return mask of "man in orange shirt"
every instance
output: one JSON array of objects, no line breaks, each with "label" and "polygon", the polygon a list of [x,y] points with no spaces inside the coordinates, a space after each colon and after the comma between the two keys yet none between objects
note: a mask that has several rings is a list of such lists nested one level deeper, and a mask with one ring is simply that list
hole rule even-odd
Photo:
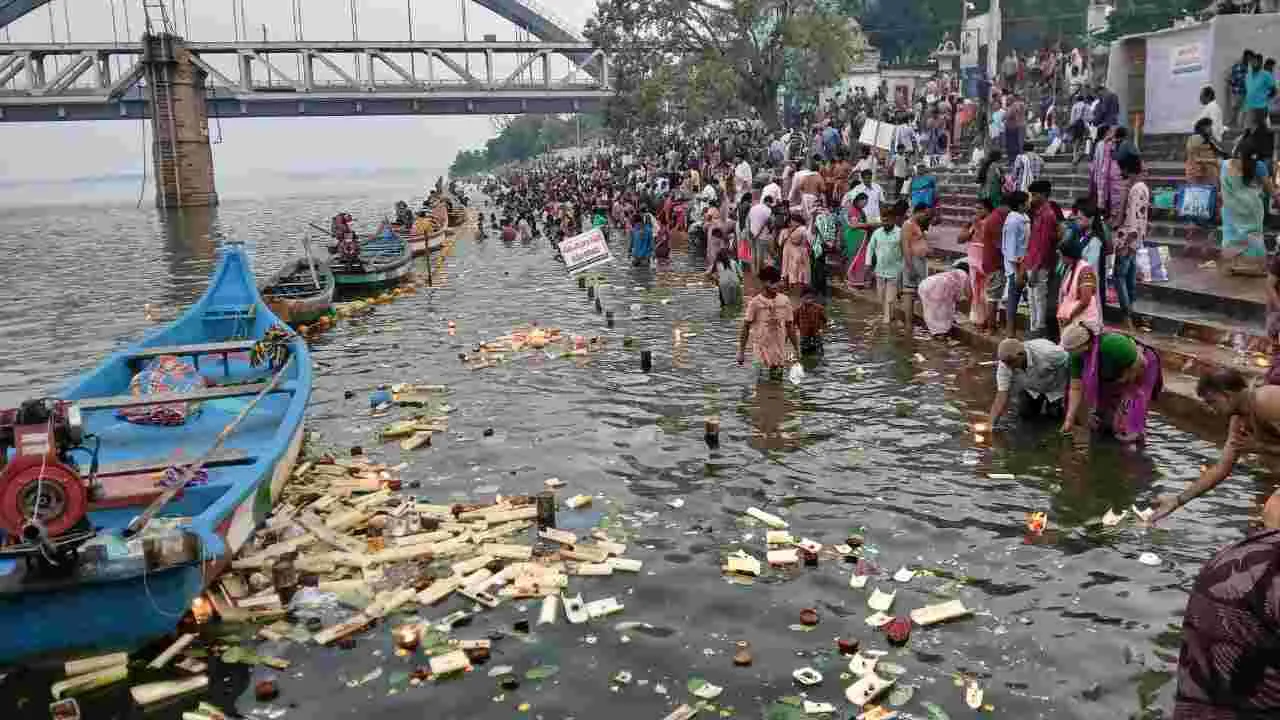
[{"label": "man in orange shirt", "polygon": [[902,302],[906,331],[909,336],[913,323],[913,312],[918,288],[927,276],[927,256],[929,252],[927,237],[930,208],[926,203],[920,203],[913,207],[911,217],[903,224],[901,233],[902,253],[904,263],[900,285],[902,292]]}]

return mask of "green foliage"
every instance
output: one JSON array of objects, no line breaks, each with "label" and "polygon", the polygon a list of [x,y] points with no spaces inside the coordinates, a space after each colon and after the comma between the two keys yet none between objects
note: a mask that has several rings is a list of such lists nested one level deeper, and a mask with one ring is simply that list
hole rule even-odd
[{"label": "green foliage", "polygon": [[1174,20],[1190,15],[1195,15],[1208,4],[1202,0],[1146,0],[1140,5],[1125,3],[1119,4],[1117,11],[1110,16],[1107,30],[1097,35],[1096,40],[1109,41],[1127,35],[1142,33],[1171,26]]},{"label": "green foliage", "polygon": [[458,177],[481,173],[501,164],[527,160],[547,151],[576,144],[579,120],[584,142],[598,135],[602,124],[602,119],[599,115],[583,114],[576,121],[574,116],[536,115],[522,115],[509,122],[497,136],[488,140],[483,149],[463,150],[458,153],[450,169],[451,176]]},{"label": "green foliage", "polygon": [[606,105],[606,123],[616,131],[651,132],[658,128],[675,131],[716,118],[739,117],[750,111],[769,127],[778,126],[778,89],[789,79],[800,92],[815,92],[840,78],[861,55],[866,46],[854,22],[831,0],[599,0],[595,16],[588,21],[585,34],[593,42],[613,53],[611,68],[617,96]]}]

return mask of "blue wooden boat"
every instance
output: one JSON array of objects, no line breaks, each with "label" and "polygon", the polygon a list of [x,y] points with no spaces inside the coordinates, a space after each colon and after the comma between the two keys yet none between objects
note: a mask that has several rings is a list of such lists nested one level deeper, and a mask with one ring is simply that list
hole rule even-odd
[{"label": "blue wooden boat", "polygon": [[[0,525],[7,535],[0,549],[0,666],[62,651],[131,649],[173,630],[182,614],[237,552],[273,506],[299,452],[303,437],[303,420],[313,381],[306,343],[291,333],[281,337],[279,365],[250,363],[252,347],[280,322],[259,296],[248,258],[239,243],[224,244],[207,292],[179,318],[111,356],[63,390],[57,398],[26,402],[17,410],[0,411],[0,454]],[[157,358],[195,368],[197,390],[133,394],[130,383],[138,369]],[[135,424],[119,417],[120,409],[167,407],[199,401],[200,411],[176,425]],[[179,490],[173,489],[174,470],[203,457],[202,472]],[[138,527],[144,507],[156,513],[144,527]],[[219,449],[217,439],[226,427],[233,426]]]}]

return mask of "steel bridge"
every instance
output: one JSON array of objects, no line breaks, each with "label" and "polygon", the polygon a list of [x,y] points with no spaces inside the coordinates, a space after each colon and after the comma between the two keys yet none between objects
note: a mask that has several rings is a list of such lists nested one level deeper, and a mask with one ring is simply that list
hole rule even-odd
[{"label": "steel bridge", "polygon": [[[436,42],[288,41],[184,43],[190,63],[204,72],[208,115],[222,117],[343,116],[375,115],[564,113],[593,110],[610,94],[608,56],[584,42]],[[133,43],[0,44],[0,122],[136,119],[150,116],[143,42]],[[552,68],[555,55],[577,58],[562,75]]]},{"label": "steel bridge", "polygon": [[[396,115],[566,113],[596,109],[611,93],[609,58],[531,0],[468,0],[499,14],[540,41],[498,42],[492,35],[479,42],[468,40],[464,1],[462,42],[425,42],[412,39],[401,41],[359,40],[355,5],[351,6],[352,41],[307,41],[303,39],[299,1],[295,0],[294,41],[245,41],[245,0],[240,0],[235,42],[193,42],[181,37],[170,20],[169,0],[142,0],[146,26],[139,42],[70,42],[70,23],[63,5],[67,42],[55,43],[51,0],[0,0],[0,29],[39,7],[50,7],[50,43],[0,43],[0,123],[148,119],[150,126],[157,204],[163,208],[217,204],[209,126],[210,119],[247,117],[366,116]],[[88,4],[94,0],[60,0],[64,3]],[[112,0],[112,32],[116,30]]]}]

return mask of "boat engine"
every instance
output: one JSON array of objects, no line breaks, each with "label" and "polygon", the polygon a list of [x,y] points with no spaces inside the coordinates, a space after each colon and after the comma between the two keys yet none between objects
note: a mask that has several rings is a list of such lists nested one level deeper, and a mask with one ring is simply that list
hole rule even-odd
[{"label": "boat engine", "polygon": [[50,548],[50,539],[69,531],[86,518],[92,480],[96,472],[97,454],[94,450],[89,480],[82,478],[71,456],[73,450],[88,450],[81,445],[84,435],[80,410],[71,403],[51,398],[24,401],[19,408],[0,410],[0,528],[12,542],[18,541]]}]

